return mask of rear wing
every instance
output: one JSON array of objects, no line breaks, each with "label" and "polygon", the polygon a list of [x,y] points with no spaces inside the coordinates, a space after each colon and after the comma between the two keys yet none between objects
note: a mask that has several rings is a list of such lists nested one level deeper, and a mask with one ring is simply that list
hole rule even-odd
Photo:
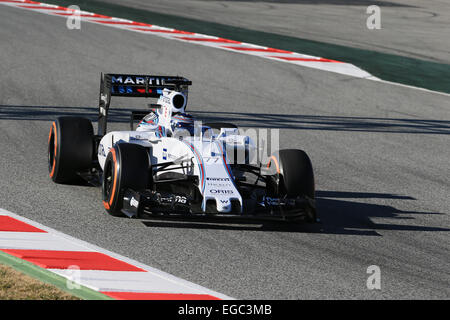
[{"label": "rear wing", "polygon": [[98,135],[102,136],[106,134],[108,112],[111,101],[111,97],[115,96],[130,97],[157,98],[162,94],[163,89],[167,88],[173,90],[183,92],[187,98],[188,92],[188,86],[193,83],[186,78],[177,76],[143,75],[119,74],[103,74],[102,72],[100,83],[99,106]]}]

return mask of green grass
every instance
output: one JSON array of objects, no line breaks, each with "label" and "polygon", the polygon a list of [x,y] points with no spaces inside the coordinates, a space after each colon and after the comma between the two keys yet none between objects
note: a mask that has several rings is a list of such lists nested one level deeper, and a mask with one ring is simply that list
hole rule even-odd
[{"label": "green grass", "polygon": [[0,300],[80,300],[80,298],[65,292],[52,285],[40,281],[15,270],[11,267],[0,264]]},{"label": "green grass", "polygon": [[68,288],[66,279],[58,275],[24,260],[15,257],[0,251],[0,264],[7,267],[0,268],[0,299],[60,299],[74,299],[76,298],[88,300],[113,300],[113,299],[98,292],[82,286],[78,288]]}]

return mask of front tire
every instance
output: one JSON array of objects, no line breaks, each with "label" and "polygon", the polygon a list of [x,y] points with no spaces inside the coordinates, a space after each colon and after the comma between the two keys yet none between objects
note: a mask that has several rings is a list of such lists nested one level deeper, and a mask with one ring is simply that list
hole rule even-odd
[{"label": "front tire", "polygon": [[49,175],[52,180],[57,183],[69,183],[75,181],[78,177],[77,172],[91,168],[94,154],[93,126],[90,120],[82,117],[60,117],[52,123],[49,135],[48,144],[48,159]]},{"label": "front tire", "polygon": [[303,150],[293,149],[283,149],[273,154],[270,159],[268,166],[269,170],[272,170],[277,180],[274,191],[277,196],[287,195],[288,197],[292,197],[304,195],[312,199],[315,199],[315,185],[313,169],[311,162],[307,154]]},{"label": "front tire", "polygon": [[[281,198],[285,196],[289,198],[304,197],[314,200],[315,198],[315,183],[313,169],[311,161],[307,154],[303,150],[293,149],[282,149],[272,155],[267,166],[271,174],[268,178],[267,188],[270,195]],[[316,219],[315,207],[311,207],[306,220],[313,223]]]},{"label": "front tire", "polygon": [[124,143],[118,143],[109,152],[104,166],[102,188],[103,200],[103,204],[107,212],[114,216],[123,216],[122,210],[123,206],[123,195],[126,189],[131,189],[137,191],[145,189],[149,186],[150,178],[149,170],[150,168],[149,156],[145,147],[136,144]]}]

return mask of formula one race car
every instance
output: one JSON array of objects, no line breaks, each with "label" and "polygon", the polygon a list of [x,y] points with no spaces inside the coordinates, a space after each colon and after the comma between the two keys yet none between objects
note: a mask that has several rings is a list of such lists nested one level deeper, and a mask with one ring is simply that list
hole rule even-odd
[{"label": "formula one race car", "polygon": [[[246,135],[240,135],[236,125],[228,123],[199,123],[185,113],[188,94],[188,86],[192,84],[188,79],[176,76],[157,76],[118,74],[101,74],[98,124],[98,132],[95,136],[91,121],[81,117],[60,117],[52,123],[48,143],[49,176],[55,183],[73,183],[82,179],[93,185],[102,186],[103,204],[107,212],[114,216],[140,217],[144,214],[156,217],[224,217],[312,222],[316,220],[314,175],[310,159],[303,150],[287,149],[274,152],[266,163],[254,161],[257,148],[254,139]],[[157,103],[150,105],[150,110],[131,111],[130,131],[114,131],[107,133],[108,112],[112,96],[158,98]],[[134,130],[135,120],[141,119],[138,127]]]}]

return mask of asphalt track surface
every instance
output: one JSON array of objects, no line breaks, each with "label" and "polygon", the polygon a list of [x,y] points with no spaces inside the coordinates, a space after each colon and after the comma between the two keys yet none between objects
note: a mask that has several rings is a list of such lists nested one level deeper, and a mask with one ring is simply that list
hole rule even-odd
[{"label": "asphalt track surface", "polygon": [[[256,30],[312,40],[393,54],[442,63],[450,64],[450,36],[450,3],[445,0],[262,0],[151,0],[101,0],[103,1],[142,9]],[[365,26],[369,15],[366,11],[369,5],[378,5],[381,10],[381,30],[370,30]]]},{"label": "asphalt track surface", "polygon": [[[64,19],[2,6],[0,12],[1,65],[0,108],[0,191],[1,207],[81,239],[142,262],[198,284],[236,298],[299,299],[327,298],[332,299],[449,298],[449,236],[450,102],[448,95],[438,94],[349,77],[292,65],[92,24],[84,23],[81,30],[66,30]],[[111,72],[178,74],[191,78],[190,110],[205,119],[233,121],[242,126],[281,128],[281,147],[303,148],[310,156],[315,167],[320,224],[295,226],[272,224],[263,225],[180,223],[114,218],[106,214],[100,200],[100,190],[92,187],[55,185],[48,178],[46,156],[48,134],[51,121],[60,115],[82,114],[95,119],[100,71]],[[127,129],[127,107],[145,106],[143,101],[117,99],[111,113],[112,129]],[[367,267],[377,264],[381,269],[381,290],[367,290]]]}]

